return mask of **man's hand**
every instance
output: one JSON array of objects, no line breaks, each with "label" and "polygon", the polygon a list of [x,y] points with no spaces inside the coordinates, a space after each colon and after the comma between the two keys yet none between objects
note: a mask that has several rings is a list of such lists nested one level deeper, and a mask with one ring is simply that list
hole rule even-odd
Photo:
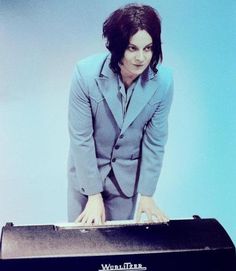
[{"label": "man's hand", "polygon": [[161,222],[165,223],[169,221],[168,217],[157,207],[153,198],[148,196],[142,196],[141,194],[138,204],[137,212],[136,217],[136,221],[139,222],[140,222],[142,213],[145,213],[149,222]]},{"label": "man's hand", "polygon": [[105,220],[105,210],[102,196],[100,193],[94,195],[88,196],[88,200],[86,205],[83,211],[78,217],[75,221],[75,223],[81,223],[84,225],[100,225],[104,224]]}]

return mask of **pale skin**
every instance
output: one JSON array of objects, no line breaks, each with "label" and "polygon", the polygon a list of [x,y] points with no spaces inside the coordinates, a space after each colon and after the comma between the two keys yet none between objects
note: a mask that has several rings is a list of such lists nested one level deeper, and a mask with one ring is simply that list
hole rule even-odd
[{"label": "pale skin", "polygon": [[[120,64],[121,74],[121,78],[126,88],[128,88],[137,77],[143,73],[150,63],[152,56],[152,38],[146,30],[140,30],[130,38],[129,45],[125,51],[124,56]],[[101,193],[96,194],[88,196],[88,200],[84,209],[82,213],[78,217],[75,222],[80,223],[87,225],[101,225],[105,223],[106,219],[104,204],[103,199]],[[148,222],[166,222],[170,219],[158,208],[153,198],[149,196],[140,195],[140,199],[138,203],[135,220],[139,222],[143,213],[146,215]]]}]

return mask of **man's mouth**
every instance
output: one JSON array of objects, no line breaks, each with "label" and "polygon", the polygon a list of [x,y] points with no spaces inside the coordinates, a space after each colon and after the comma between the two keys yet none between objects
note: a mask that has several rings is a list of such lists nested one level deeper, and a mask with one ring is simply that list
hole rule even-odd
[{"label": "man's mouth", "polygon": [[139,67],[143,67],[145,65],[143,64],[134,64],[134,66]]}]

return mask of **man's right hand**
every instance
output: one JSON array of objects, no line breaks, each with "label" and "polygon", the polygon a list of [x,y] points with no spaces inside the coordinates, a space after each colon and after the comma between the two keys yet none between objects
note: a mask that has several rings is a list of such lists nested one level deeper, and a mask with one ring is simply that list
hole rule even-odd
[{"label": "man's right hand", "polygon": [[81,223],[84,225],[101,225],[105,223],[105,211],[103,199],[101,193],[97,194],[88,196],[88,200],[85,207],[83,211],[78,217],[75,221],[75,223]]}]

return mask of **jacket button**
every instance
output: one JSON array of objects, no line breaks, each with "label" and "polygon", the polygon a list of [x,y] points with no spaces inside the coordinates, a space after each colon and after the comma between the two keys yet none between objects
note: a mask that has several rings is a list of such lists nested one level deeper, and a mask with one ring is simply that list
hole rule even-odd
[{"label": "jacket button", "polygon": [[116,144],[115,149],[119,149],[120,147],[121,146],[117,145]]},{"label": "jacket button", "polygon": [[124,136],[122,133],[119,137],[119,138],[123,138]]},{"label": "jacket button", "polygon": [[116,160],[116,158],[114,158],[113,157],[112,162],[115,162]]}]

